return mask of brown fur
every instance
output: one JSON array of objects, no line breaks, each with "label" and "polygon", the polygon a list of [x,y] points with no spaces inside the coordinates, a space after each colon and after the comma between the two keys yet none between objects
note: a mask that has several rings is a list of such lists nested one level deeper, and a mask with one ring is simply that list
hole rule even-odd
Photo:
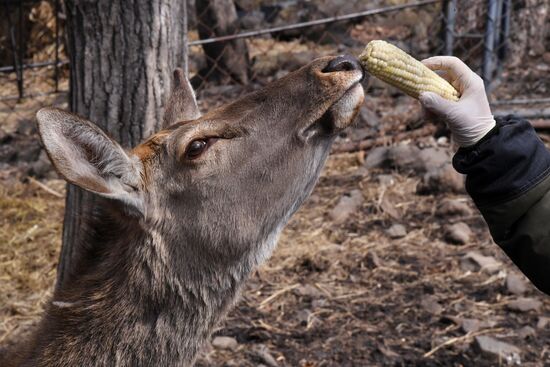
[{"label": "brown fur", "polygon": [[[79,259],[72,268],[67,285],[56,291],[33,338],[20,353],[20,358],[11,357],[1,366],[191,366],[201,346],[234,301],[241,286],[251,271],[269,256],[284,225],[312,190],[337,132],[351,123],[363,98],[360,69],[333,72],[327,69],[336,58],[329,57],[320,59],[261,90],[191,121],[177,123],[156,134],[130,152],[125,154],[116,143],[110,142],[86,120],[58,110],[49,109],[38,113],[41,136],[53,162],[69,157],[60,172],[71,177],[75,184],[105,196],[97,199],[93,216],[87,219],[80,232]],[[185,157],[186,148],[194,139],[217,139],[200,157],[190,160]],[[186,104],[196,114],[194,97],[185,100],[185,92],[171,99],[170,116],[183,116]],[[94,190],[97,185],[108,192]],[[78,136],[88,136],[84,142]]]}]

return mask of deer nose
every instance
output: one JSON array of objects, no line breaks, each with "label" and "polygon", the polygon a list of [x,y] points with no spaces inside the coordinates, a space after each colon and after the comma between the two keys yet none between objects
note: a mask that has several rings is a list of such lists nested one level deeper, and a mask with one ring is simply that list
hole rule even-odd
[{"label": "deer nose", "polygon": [[325,73],[333,72],[348,71],[358,70],[364,73],[362,68],[360,64],[356,58],[350,55],[340,55],[331,60],[328,65],[321,71]]}]

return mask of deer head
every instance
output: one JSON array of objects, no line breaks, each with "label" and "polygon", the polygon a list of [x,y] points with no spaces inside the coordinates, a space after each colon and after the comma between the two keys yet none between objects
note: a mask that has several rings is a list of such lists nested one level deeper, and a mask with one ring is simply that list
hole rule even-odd
[{"label": "deer head", "polygon": [[321,58],[256,92],[204,115],[200,116],[192,90],[180,72],[175,73],[175,87],[165,114],[165,128],[129,152],[125,151],[91,122],[60,110],[44,109],[38,113],[40,133],[50,157],[58,171],[69,181],[85,189],[120,202],[141,218],[145,225],[160,225],[165,242],[175,244],[169,247],[173,259],[189,259],[189,251],[203,253],[201,258],[216,262],[242,260],[243,255],[253,255],[255,264],[269,254],[278,232],[311,191],[336,134],[352,122],[364,97],[361,82],[364,73],[354,58],[346,56]]},{"label": "deer head", "polygon": [[[39,130],[46,149],[57,170],[67,181],[108,199],[121,225],[110,232],[116,238],[94,254],[116,254],[103,261],[102,280],[91,282],[98,287],[108,283],[101,292],[72,292],[79,294],[68,300],[62,291],[53,297],[60,304],[82,303],[81,298],[98,299],[97,293],[115,292],[132,284],[140,295],[125,303],[127,308],[137,299],[155,300],[155,312],[162,312],[164,306],[179,319],[184,319],[178,312],[196,312],[181,329],[177,337],[189,339],[178,344],[191,344],[177,352],[184,364],[190,364],[197,348],[232,300],[239,286],[253,268],[269,255],[283,226],[311,192],[337,133],[351,124],[364,98],[362,85],[363,71],[356,60],[348,56],[320,58],[260,90],[201,116],[190,85],[180,72],[175,73],[175,88],[166,110],[163,129],[132,150],[126,151],[91,122],[64,111],[49,108],[38,111]],[[108,316],[127,294],[118,294],[111,297],[101,296],[110,307]],[[182,296],[167,307],[162,299],[169,291],[158,291],[166,287]],[[125,285],[113,286],[114,280],[105,278],[124,271],[124,275],[116,278]],[[83,327],[82,331],[69,330],[77,339],[91,331]],[[132,319],[151,318],[151,314],[137,316],[142,310],[137,306]],[[126,338],[136,338],[141,334],[128,331]],[[88,321],[91,307],[81,311]],[[79,342],[59,343],[59,349]],[[143,281],[129,281],[124,278],[136,277]],[[73,320],[81,316],[74,310]],[[108,317],[98,311],[97,318]],[[114,334],[121,334],[119,325]],[[120,302],[109,304],[111,298]],[[92,274],[87,279],[100,277]],[[99,338],[90,335],[87,340]]]}]

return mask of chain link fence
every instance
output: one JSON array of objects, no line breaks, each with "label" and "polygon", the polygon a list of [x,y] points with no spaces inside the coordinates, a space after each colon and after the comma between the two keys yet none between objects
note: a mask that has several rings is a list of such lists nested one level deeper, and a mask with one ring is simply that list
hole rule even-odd
[{"label": "chain link fence", "polygon": [[[419,1],[347,1],[343,0],[329,1],[283,1],[279,2],[236,0],[233,12],[228,12],[223,5],[224,1],[197,1],[195,5],[191,4],[189,23],[189,52],[188,69],[200,100],[207,105],[222,103],[276,79],[320,56],[346,53],[358,55],[368,41],[375,39],[387,39],[420,58],[427,56],[431,53],[441,53],[444,48],[444,42],[441,36],[443,27],[443,3],[437,0]],[[380,84],[374,84],[372,90],[379,90]],[[232,6],[233,0],[226,0],[227,6]]]},{"label": "chain link fence", "polygon": [[501,0],[447,0],[444,7],[445,25],[444,37],[446,54],[455,55],[463,60],[484,79],[495,114],[502,115],[513,113],[529,118],[550,118],[550,13],[550,0],[527,0],[523,1]]},{"label": "chain link fence", "polygon": [[2,89],[0,93],[1,100],[19,99],[44,95],[48,93],[57,93],[66,89],[67,67],[68,62],[65,54],[63,24],[63,15],[60,0],[45,1],[33,0],[2,0],[0,8],[4,16],[0,18],[0,74],[2,78]]},{"label": "chain link fence", "polygon": [[57,105],[66,106],[68,86],[68,65],[64,43],[64,19],[60,0],[45,1],[33,0],[18,1],[14,0],[0,0],[0,158],[1,175],[15,175],[21,167],[30,175],[41,177],[49,172],[48,158],[36,141],[36,126],[34,115],[37,110],[46,105]]},{"label": "chain link fence", "polygon": [[[512,112],[531,118],[550,118],[550,102],[549,51],[548,0],[530,0],[519,2],[508,0],[386,1],[314,1],[284,1],[279,2],[235,0],[236,11],[230,14],[221,9],[219,1],[198,1],[190,12],[189,45],[189,70],[200,99],[207,105],[220,103],[262,85],[306,63],[315,57],[331,54],[348,53],[357,55],[368,41],[379,38],[389,40],[419,58],[435,54],[455,55],[462,59],[484,78],[496,114],[506,114]],[[368,96],[379,96],[381,84],[375,82],[368,85]],[[225,14],[221,22],[216,17],[217,11]]]},{"label": "chain link fence", "polygon": [[[364,1],[360,0],[188,0],[188,60],[181,60],[187,67],[201,104],[207,109],[233,99],[270,82],[320,56],[345,53],[357,55],[368,41],[375,39],[389,40],[419,58],[437,54],[454,54],[462,59],[485,79],[496,114],[514,112],[532,118],[550,118],[550,59],[549,0],[425,0],[421,1],[391,0]],[[2,0],[0,7],[4,16],[0,18],[0,112],[4,119],[10,118],[31,101],[44,101],[43,95],[68,92],[68,64],[64,46],[63,13],[61,0]],[[366,85],[369,98],[400,97],[401,93],[371,78]],[[405,99],[393,98],[395,102],[381,105],[393,107]]]}]

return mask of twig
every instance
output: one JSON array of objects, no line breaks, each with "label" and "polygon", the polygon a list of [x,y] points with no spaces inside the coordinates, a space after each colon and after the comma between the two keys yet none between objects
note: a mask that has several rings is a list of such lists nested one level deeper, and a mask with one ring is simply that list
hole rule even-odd
[{"label": "twig", "polygon": [[259,326],[267,330],[267,331],[274,332],[285,335],[288,335],[288,332],[274,326],[268,324],[262,320],[258,320],[258,322]]},{"label": "twig", "polygon": [[300,284],[295,284],[288,287],[281,289],[270,296],[260,303],[259,307],[260,309],[262,308],[271,302],[276,298],[289,291],[298,287],[299,285]]},{"label": "twig", "polygon": [[338,296],[332,298],[332,300],[341,300],[350,298],[357,297],[370,293],[370,290],[365,290],[367,291],[361,291],[354,293],[350,293]]},{"label": "twig", "polygon": [[423,355],[424,358],[427,358],[431,356],[440,349],[453,344],[460,343],[474,337],[481,335],[495,332],[499,332],[505,329],[501,328],[495,328],[493,329],[487,329],[476,332],[469,332],[462,336],[458,337],[454,337],[442,343],[435,347],[431,350]]},{"label": "twig", "polygon": [[17,325],[15,325],[10,328],[6,328],[6,332],[1,336],[0,337],[0,343],[7,339],[13,332],[17,327]]},{"label": "twig", "polygon": [[28,178],[30,182],[34,184],[48,193],[59,198],[64,198],[64,195],[50,188],[46,185],[42,183],[34,178],[30,176]]}]

